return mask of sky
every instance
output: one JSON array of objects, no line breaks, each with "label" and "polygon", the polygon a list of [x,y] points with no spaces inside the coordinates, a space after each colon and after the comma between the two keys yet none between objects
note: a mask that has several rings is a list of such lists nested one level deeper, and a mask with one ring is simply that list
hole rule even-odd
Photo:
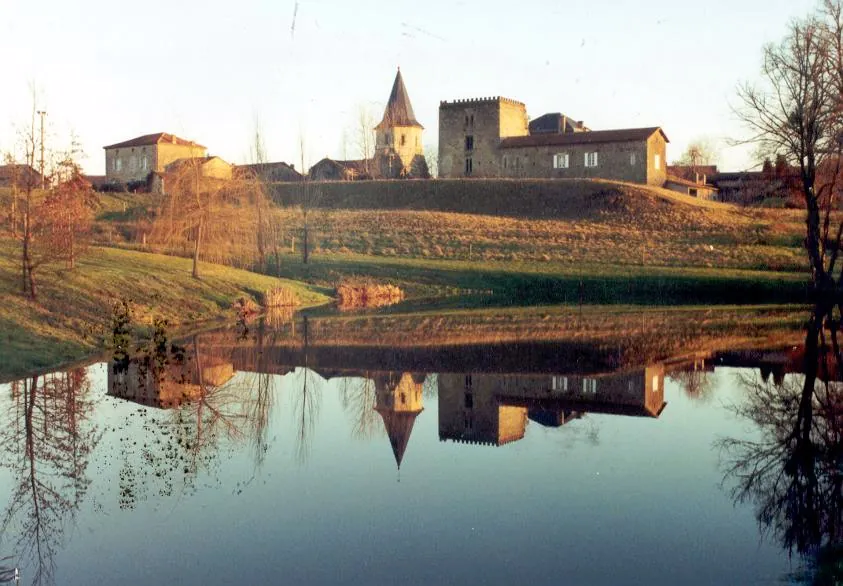
[{"label": "sky", "polygon": [[596,130],[660,125],[669,137],[668,160],[677,159],[691,141],[703,138],[716,144],[720,169],[746,170],[758,164],[750,147],[730,145],[746,133],[733,113],[738,82],[758,80],[762,46],[783,38],[789,20],[806,15],[817,7],[817,0],[597,0],[571,2],[535,0],[433,0],[410,2],[399,0],[240,0],[236,1],[149,0],[128,3],[99,0],[0,0],[0,52],[3,62],[0,89],[0,154],[18,148],[20,132],[29,122],[34,92],[37,109],[46,110],[47,149],[67,150],[74,135],[84,151],[81,163],[88,174],[104,174],[104,146],[154,132],[169,132],[208,146],[209,152],[233,163],[249,163],[256,129],[262,134],[269,160],[309,166],[324,157],[358,158],[359,113],[367,110],[379,121],[399,65],[418,120],[425,126],[424,145],[434,150],[438,140],[438,105],[441,100],[502,95],[525,103],[531,119],[548,112],[562,112]]}]

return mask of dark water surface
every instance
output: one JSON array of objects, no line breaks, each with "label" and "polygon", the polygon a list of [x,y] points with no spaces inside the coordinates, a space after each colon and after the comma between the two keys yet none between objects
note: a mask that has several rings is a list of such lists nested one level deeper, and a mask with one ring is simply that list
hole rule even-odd
[{"label": "dark water surface", "polygon": [[143,361],[102,363],[0,386],[0,503],[4,521],[0,557],[14,555],[26,584],[627,584],[768,584],[802,575],[803,557],[790,551],[757,517],[759,500],[734,501],[725,440],[761,440],[765,427],[737,412],[754,384],[782,390],[797,379],[798,351],[791,346],[763,350],[695,349],[689,341],[735,334],[731,328],[678,334],[653,315],[631,321],[656,324],[635,333],[624,317],[600,327],[560,326],[558,316],[455,318],[294,321],[204,335],[159,352],[151,348]]}]

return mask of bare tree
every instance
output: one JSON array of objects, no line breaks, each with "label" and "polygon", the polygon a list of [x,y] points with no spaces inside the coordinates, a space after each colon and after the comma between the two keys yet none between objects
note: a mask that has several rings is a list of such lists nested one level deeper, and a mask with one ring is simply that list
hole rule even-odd
[{"label": "bare tree", "polygon": [[203,176],[200,160],[194,159],[186,161],[166,179],[166,189],[157,203],[157,212],[151,226],[148,243],[164,252],[179,252],[189,254],[192,258],[192,276],[200,278],[200,259],[215,262],[228,262],[245,261],[240,256],[243,250],[256,251],[259,231],[256,226],[256,208],[263,209],[264,203],[255,203],[264,197],[260,184],[249,178],[226,180]]},{"label": "bare tree", "polygon": [[674,164],[691,167],[695,172],[697,168],[715,164],[718,157],[716,148],[710,140],[703,138],[698,138],[691,141],[681,156]]},{"label": "bare tree", "polygon": [[[831,213],[838,197],[843,131],[841,123],[841,92],[843,88],[843,43],[840,36],[843,31],[839,0],[827,0],[824,10],[805,19],[792,22],[787,35],[782,42],[764,47],[761,85],[745,83],[737,90],[741,105],[735,111],[752,134],[746,141],[756,145],[761,156],[781,156],[799,169],[806,215],[806,248],[810,262],[815,289],[822,293],[831,293],[835,290],[834,275],[843,223],[836,229],[836,239],[829,240]],[[818,173],[824,169],[827,180],[818,182]]]}]

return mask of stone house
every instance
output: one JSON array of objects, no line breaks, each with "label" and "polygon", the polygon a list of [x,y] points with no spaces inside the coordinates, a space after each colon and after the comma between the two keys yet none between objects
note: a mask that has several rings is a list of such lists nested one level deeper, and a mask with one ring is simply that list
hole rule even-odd
[{"label": "stone house", "polygon": [[106,181],[112,185],[124,185],[149,181],[150,173],[163,173],[168,165],[180,159],[207,157],[207,148],[195,142],[183,139],[168,133],[162,132],[143,136],[104,147],[106,162]]},{"label": "stone house", "polygon": [[666,145],[669,140],[660,127],[592,131],[584,124],[560,113],[546,114],[530,122],[523,103],[502,97],[441,101],[439,111],[439,176],[445,178],[475,177],[492,178],[599,178],[662,186],[666,179]]},{"label": "stone house", "polygon": [[191,173],[196,172],[204,181],[217,182],[230,181],[233,175],[233,166],[219,157],[215,156],[184,158],[173,161],[166,166],[163,172],[154,172],[150,174],[147,183],[149,191],[153,193],[166,193],[168,186]]}]

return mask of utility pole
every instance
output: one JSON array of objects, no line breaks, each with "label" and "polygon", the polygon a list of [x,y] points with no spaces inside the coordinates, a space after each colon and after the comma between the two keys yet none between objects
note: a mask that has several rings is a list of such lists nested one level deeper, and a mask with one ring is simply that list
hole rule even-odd
[{"label": "utility pole", "polygon": [[40,110],[36,112],[40,117],[40,165],[41,187],[42,191],[46,188],[45,173],[44,174],[45,166],[45,146],[44,123],[44,119],[47,113],[46,111]]}]

